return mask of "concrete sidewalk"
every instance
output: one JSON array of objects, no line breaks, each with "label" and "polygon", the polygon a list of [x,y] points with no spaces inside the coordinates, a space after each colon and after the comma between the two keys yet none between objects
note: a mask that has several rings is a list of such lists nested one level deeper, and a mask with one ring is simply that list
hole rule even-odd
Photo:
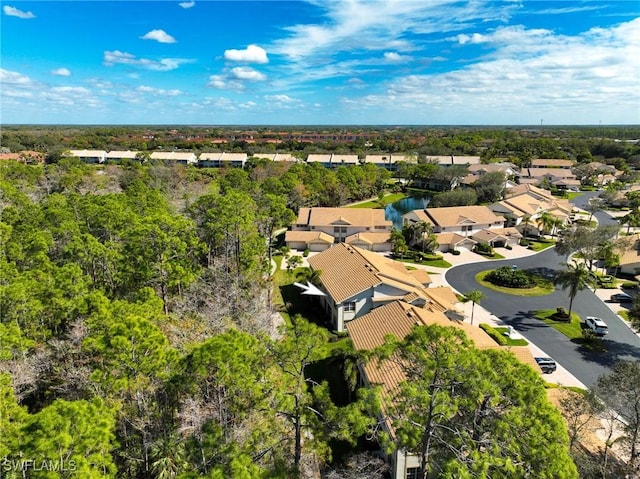
[{"label": "concrete sidewalk", "polygon": [[[571,386],[588,389],[585,385],[558,363],[557,370],[552,373],[542,375],[546,382],[563,386]],[[443,253],[444,259],[453,265],[466,264],[474,262],[487,262],[489,267],[491,261],[471,251],[461,251],[461,255],[454,255],[450,253]],[[473,319],[475,325],[485,323],[494,326],[508,326],[504,322],[484,308],[479,304],[475,304]],[[446,282],[445,275],[448,268],[437,268],[416,264],[406,263],[406,265],[426,270],[430,275],[433,282],[431,287],[445,286],[452,287]],[[512,258],[518,258],[533,255],[538,253],[518,245],[511,250],[500,248],[499,253],[507,259]],[[529,347],[534,357],[548,357],[544,350],[529,341]],[[466,318],[471,318],[472,303],[460,303]],[[451,288],[458,293],[463,293]]]}]

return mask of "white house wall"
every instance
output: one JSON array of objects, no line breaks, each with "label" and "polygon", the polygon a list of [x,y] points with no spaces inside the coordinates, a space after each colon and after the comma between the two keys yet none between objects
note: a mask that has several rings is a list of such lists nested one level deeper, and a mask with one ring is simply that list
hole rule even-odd
[{"label": "white house wall", "polygon": [[[345,323],[367,313],[372,309],[371,292],[370,290],[366,290],[346,300],[342,303],[335,305],[335,309],[336,313],[335,318],[337,319],[336,326],[336,330],[340,332],[345,331]],[[348,302],[356,302],[355,311],[344,311],[344,303]]]}]

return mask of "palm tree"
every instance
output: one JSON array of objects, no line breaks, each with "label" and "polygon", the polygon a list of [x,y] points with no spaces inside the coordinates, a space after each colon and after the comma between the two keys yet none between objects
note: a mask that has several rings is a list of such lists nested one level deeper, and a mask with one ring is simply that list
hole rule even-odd
[{"label": "palm tree", "polygon": [[395,228],[393,228],[390,235],[390,241],[392,244],[392,248],[394,255],[404,258],[404,256],[407,252],[408,248],[403,232]]},{"label": "palm tree", "polygon": [[553,229],[555,226],[555,217],[550,213],[545,211],[535,220],[540,229],[543,234],[548,231],[553,234]]},{"label": "palm tree", "polygon": [[472,301],[471,322],[472,326],[473,324],[475,304],[480,302],[487,297],[483,292],[477,290],[473,290],[463,295],[464,297],[463,301],[465,302]]},{"label": "palm tree", "polygon": [[570,301],[568,315],[569,313],[569,321],[571,317],[573,301],[578,292],[586,288],[590,279],[590,272],[582,262],[577,264],[566,264],[567,269],[558,273],[554,279],[554,284],[559,285],[564,290],[568,289]]},{"label": "palm tree", "polygon": [[296,276],[298,280],[308,282],[317,286],[321,285],[320,284],[320,279],[322,272],[321,270],[315,270],[309,267],[304,267],[298,272]]},{"label": "palm tree", "polygon": [[619,219],[620,223],[627,225],[627,235],[629,235],[631,226],[636,227],[640,226],[640,209],[636,208],[632,210],[627,214]]}]

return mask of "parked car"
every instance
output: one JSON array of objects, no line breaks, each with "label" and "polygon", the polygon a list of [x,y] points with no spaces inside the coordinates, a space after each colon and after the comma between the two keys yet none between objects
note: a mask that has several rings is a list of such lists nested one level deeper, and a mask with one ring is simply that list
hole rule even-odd
[{"label": "parked car", "polygon": [[586,326],[593,331],[596,335],[603,336],[608,334],[608,327],[606,323],[602,319],[592,316],[587,316],[584,322]]},{"label": "parked car", "polygon": [[544,374],[549,374],[553,372],[557,370],[557,366],[556,362],[552,358],[548,357],[535,357],[535,359]]},{"label": "parked car", "polygon": [[634,301],[631,295],[624,293],[616,293],[618,294],[613,294],[611,297],[611,301],[613,302],[622,303],[626,303]]}]

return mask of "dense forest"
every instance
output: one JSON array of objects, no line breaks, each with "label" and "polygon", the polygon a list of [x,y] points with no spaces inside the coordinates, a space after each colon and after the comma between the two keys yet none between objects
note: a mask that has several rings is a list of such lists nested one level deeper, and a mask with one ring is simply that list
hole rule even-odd
[{"label": "dense forest", "polygon": [[[382,409],[378,390],[357,387],[356,363],[370,358],[358,357],[347,340],[300,315],[287,315],[287,305],[278,303],[280,284],[274,279],[272,258],[281,261],[275,232],[290,225],[301,206],[339,206],[351,201],[374,197],[395,185],[388,172],[373,165],[327,169],[318,165],[278,164],[254,158],[245,169],[209,169],[163,164],[89,165],[57,155],[68,148],[146,148],[129,129],[99,127],[83,129],[3,129],[1,147],[14,151],[33,149],[48,154],[48,164],[27,165],[11,161],[0,163],[0,398],[0,456],[5,477],[224,478],[295,477],[320,468],[326,477],[386,477],[379,458],[365,452],[378,446],[393,448],[377,422]],[[559,413],[546,402],[542,379],[511,357],[476,351],[463,337],[437,329],[418,332],[403,344],[390,344],[378,353],[380,358],[402,355],[425,370],[434,370],[433,359],[420,354],[426,345],[440,351],[443,372],[453,363],[467,366],[442,375],[454,384],[466,377],[469,389],[447,397],[448,407],[460,409],[455,436],[441,436],[449,445],[431,466],[449,477],[578,477],[568,450],[568,435]],[[562,141],[481,130],[451,136],[431,134],[414,150],[510,155],[597,158],[615,162],[629,171],[640,159],[638,144],[568,134]],[[419,447],[422,437],[412,425],[424,411],[414,409],[421,391],[409,387],[397,410],[404,448]],[[400,174],[416,179],[451,174],[436,165],[420,164]],[[409,145],[395,137],[380,139],[379,150]],[[493,434],[501,440],[490,447],[473,437]],[[466,419],[481,412],[488,413],[482,428]],[[359,450],[360,476],[346,467]],[[455,444],[465,450],[466,462],[451,451]],[[482,410],[471,400],[481,395],[487,398]],[[491,154],[477,148],[491,138]],[[421,386],[430,389],[423,373]]]},{"label": "dense forest", "polygon": [[640,130],[637,126],[601,127],[527,127],[493,128],[489,127],[375,128],[342,127],[308,128],[281,127],[246,129],[227,127],[127,127],[122,126],[68,127],[17,127],[5,126],[0,133],[0,146],[10,151],[33,150],[47,153],[49,159],[55,161],[65,149],[138,150],[142,151],[175,150],[244,152],[249,155],[279,151],[294,153],[303,158],[308,154],[327,152],[358,154],[363,159],[367,154],[384,153],[412,153],[419,159],[434,155],[479,155],[488,162],[496,158],[508,159],[520,166],[528,166],[526,162],[536,158],[565,158],[582,162],[623,158],[630,166],[640,166],[640,145],[632,141],[640,139]]}]

